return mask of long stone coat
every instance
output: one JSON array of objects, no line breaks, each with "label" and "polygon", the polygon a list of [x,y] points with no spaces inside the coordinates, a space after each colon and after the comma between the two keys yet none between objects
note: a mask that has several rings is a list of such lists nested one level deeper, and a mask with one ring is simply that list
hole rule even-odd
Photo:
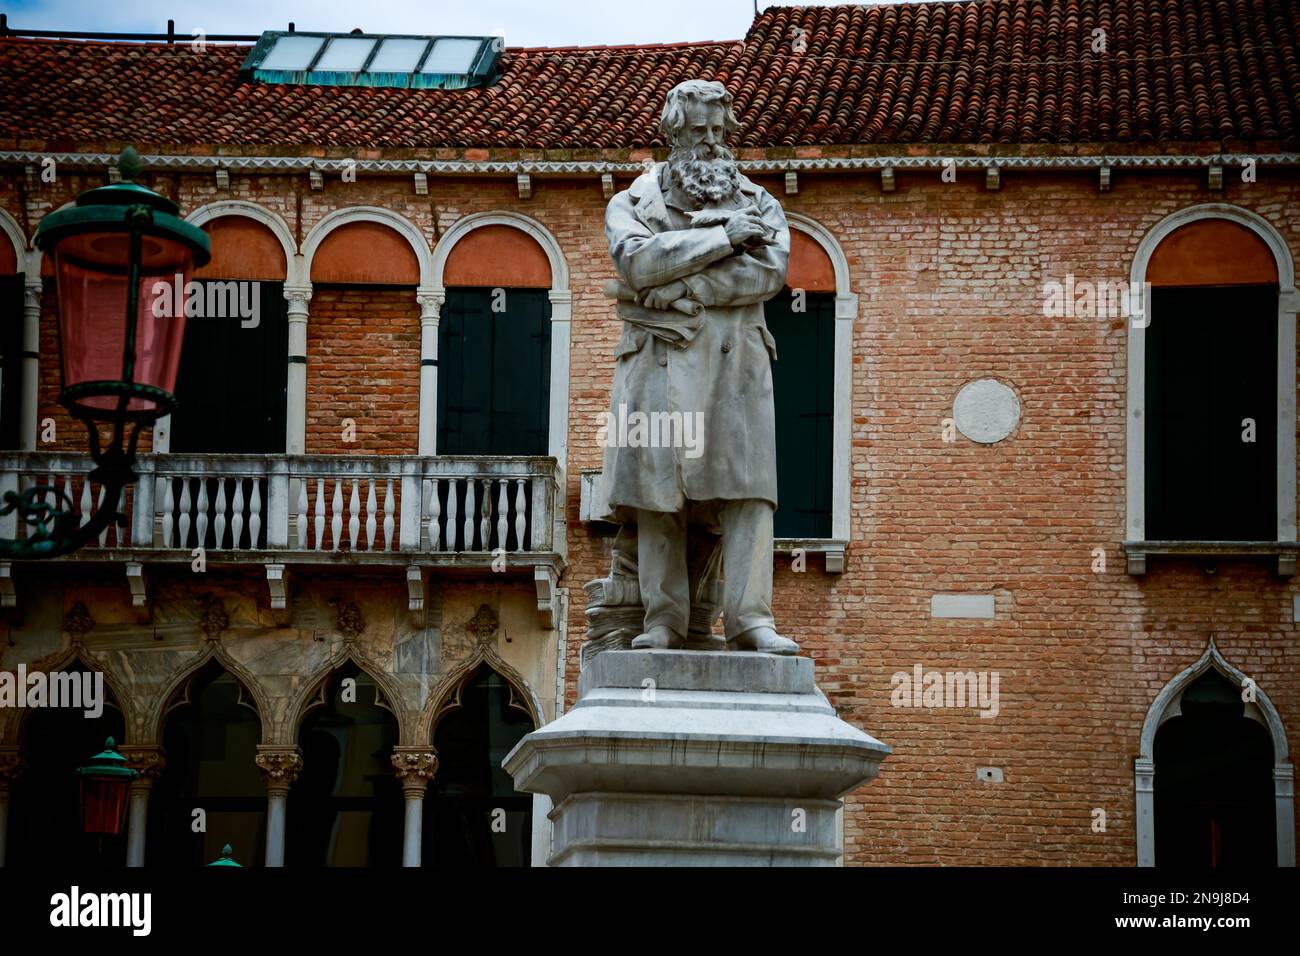
[{"label": "long stone coat", "polygon": [[765,324],[763,304],[785,285],[790,245],[789,228],[779,201],[742,176],[740,192],[718,208],[754,206],[773,236],[772,243],[737,253],[720,225],[691,228],[693,201],[673,184],[666,164],[660,163],[610,200],[604,224],[613,262],[626,285],[638,293],[681,279],[690,287],[690,298],[703,305],[699,327],[691,340],[672,344],[635,320],[638,315],[651,320],[681,313],[657,312],[632,303],[619,303],[624,322],[611,397],[611,412],[617,421],[621,404],[627,411],[703,413],[698,458],[682,447],[618,447],[613,439],[605,441],[602,488],[608,503],[607,516],[620,521],[632,520],[629,507],[668,512],[681,510],[686,502],[755,498],[777,503],[775,432],[771,363],[776,357],[775,343]]}]

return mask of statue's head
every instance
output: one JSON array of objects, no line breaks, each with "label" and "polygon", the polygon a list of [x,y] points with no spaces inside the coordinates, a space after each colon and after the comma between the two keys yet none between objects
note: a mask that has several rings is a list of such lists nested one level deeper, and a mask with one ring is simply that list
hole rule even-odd
[{"label": "statue's head", "polygon": [[695,79],[682,82],[668,92],[659,126],[672,147],[668,162],[675,181],[700,204],[714,204],[734,193],[739,187],[738,173],[733,156],[724,144],[727,136],[740,126],[731,108],[732,97],[720,82]]}]

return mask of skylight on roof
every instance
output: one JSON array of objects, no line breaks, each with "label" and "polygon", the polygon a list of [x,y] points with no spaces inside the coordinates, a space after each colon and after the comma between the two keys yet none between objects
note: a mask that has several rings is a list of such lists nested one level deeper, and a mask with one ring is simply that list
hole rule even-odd
[{"label": "skylight on roof", "polygon": [[320,37],[312,36],[291,35],[280,37],[269,51],[261,64],[261,69],[272,70],[306,70],[314,60],[323,43]]},{"label": "skylight on roof", "polygon": [[500,37],[474,37],[394,36],[357,34],[293,33],[265,31],[245,60],[240,72],[244,80],[272,84],[460,89],[488,85],[496,76],[499,57],[504,44]]},{"label": "skylight on roof", "polygon": [[477,40],[463,38],[438,38],[420,71],[424,73],[458,74],[467,73],[471,68],[479,49]]}]

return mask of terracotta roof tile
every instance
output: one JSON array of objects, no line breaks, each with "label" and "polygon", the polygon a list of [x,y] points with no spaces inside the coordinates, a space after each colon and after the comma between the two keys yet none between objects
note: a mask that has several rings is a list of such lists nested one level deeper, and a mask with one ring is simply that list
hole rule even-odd
[{"label": "terracotta roof tile", "polygon": [[[737,144],[758,147],[846,144],[1033,144],[1297,141],[1300,110],[1300,3],[1293,0],[969,0],[957,3],[770,8],[756,18],[744,40],[672,45],[505,50],[500,78],[491,88],[459,91],[281,86],[239,82],[238,71],[248,47],[211,44],[203,53],[178,45],[0,39],[0,141],[34,140],[67,145],[132,141],[156,146],[432,148],[436,147],[619,148],[662,145],[656,125],[664,94],[677,82],[695,76],[722,80],[733,93],[743,124]],[[1093,52],[1096,30],[1105,30],[1106,52]],[[793,48],[799,30],[807,43],[802,53]]]}]

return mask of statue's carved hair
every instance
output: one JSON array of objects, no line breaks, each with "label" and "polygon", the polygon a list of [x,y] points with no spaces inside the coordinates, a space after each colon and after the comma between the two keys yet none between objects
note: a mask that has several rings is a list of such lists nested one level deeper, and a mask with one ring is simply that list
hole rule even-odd
[{"label": "statue's carved hair", "polygon": [[740,125],[732,109],[732,96],[720,82],[697,79],[691,79],[680,83],[668,92],[660,121],[660,130],[670,143],[674,143],[687,122],[685,109],[688,103],[695,102],[705,103],[722,102],[724,109],[724,129],[727,134],[734,132]]}]

